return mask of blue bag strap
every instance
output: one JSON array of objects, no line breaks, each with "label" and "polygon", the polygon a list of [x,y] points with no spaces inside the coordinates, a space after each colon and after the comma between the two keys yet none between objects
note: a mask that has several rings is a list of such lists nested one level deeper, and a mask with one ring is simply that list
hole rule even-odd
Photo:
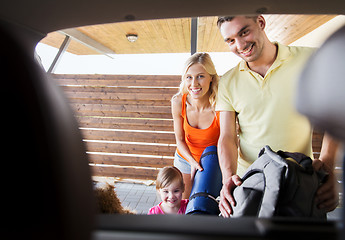
[{"label": "blue bag strap", "polygon": [[200,159],[201,159],[209,155],[217,155],[217,151],[208,151],[210,152],[205,152],[201,155]]},{"label": "blue bag strap", "polygon": [[189,197],[189,199],[190,201],[195,198],[200,197],[205,197],[209,198],[214,201],[218,204],[218,202],[216,198],[216,197],[211,194],[209,194],[205,192],[199,192],[197,193],[196,193]]}]

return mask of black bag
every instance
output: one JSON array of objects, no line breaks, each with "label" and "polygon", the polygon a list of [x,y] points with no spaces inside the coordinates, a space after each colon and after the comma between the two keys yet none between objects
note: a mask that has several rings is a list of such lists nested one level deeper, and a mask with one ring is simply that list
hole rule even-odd
[{"label": "black bag", "polygon": [[312,160],[306,155],[299,153],[293,153],[278,151],[276,154],[268,145],[259,152],[259,158],[248,168],[242,179],[242,185],[235,188],[233,194],[237,205],[233,208],[233,217],[248,216],[266,217],[281,216],[299,217],[326,218],[326,212],[317,208],[316,204],[314,201],[315,194],[320,185],[326,180],[327,174],[321,171],[314,171],[312,164]]}]

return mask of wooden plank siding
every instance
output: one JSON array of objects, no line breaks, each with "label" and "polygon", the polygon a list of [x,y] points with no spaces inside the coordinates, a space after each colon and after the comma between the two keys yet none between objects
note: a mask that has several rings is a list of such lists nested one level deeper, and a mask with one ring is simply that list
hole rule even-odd
[{"label": "wooden plank siding", "polygon": [[117,177],[121,178],[151,180],[155,179],[159,168],[173,164],[173,158],[176,147],[171,112],[171,98],[178,90],[180,82],[180,76],[143,76],[121,75],[60,75],[52,75],[57,84],[61,87],[69,101],[79,123],[80,128],[86,147],[93,176]]},{"label": "wooden plank siding", "polygon": [[315,159],[318,159],[320,155],[322,143],[323,138],[324,134],[324,132],[322,130],[314,129],[313,134],[312,140],[313,154]]},{"label": "wooden plank siding", "polygon": [[[85,144],[94,176],[100,176],[154,180],[159,168],[172,164],[176,147],[171,112],[170,99],[178,90],[180,82],[180,76],[145,76],[123,75],[72,75],[54,74],[52,76],[65,93],[76,115]],[[321,148],[323,133],[316,130],[313,134],[313,150],[314,158],[318,158]]]}]

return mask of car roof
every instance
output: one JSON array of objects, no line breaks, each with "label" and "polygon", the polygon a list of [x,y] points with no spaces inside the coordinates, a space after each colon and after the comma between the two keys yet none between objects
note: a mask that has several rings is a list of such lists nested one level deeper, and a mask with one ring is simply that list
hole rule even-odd
[{"label": "car roof", "polygon": [[18,0],[3,0],[0,10],[0,19],[16,24],[22,25],[31,30],[43,34],[62,29],[80,26],[105,23],[138,20],[166,18],[188,17],[199,16],[234,15],[274,14],[345,14],[345,1],[341,0],[330,0],[326,1],[316,0],[283,0],[268,0],[264,1],[252,0],[243,1],[225,0],[215,0],[211,1],[201,0],[122,0],[49,0],[32,0],[28,1]]}]

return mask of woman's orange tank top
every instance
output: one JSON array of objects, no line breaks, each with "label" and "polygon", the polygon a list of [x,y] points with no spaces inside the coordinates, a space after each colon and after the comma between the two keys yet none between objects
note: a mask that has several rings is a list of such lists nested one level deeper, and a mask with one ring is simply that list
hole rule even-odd
[{"label": "woman's orange tank top", "polygon": [[[218,140],[220,133],[219,116],[219,112],[217,112],[212,123],[209,127],[205,129],[201,129],[195,128],[189,125],[186,113],[186,106],[187,94],[184,94],[182,98],[182,112],[181,114],[184,120],[183,123],[183,127],[185,134],[185,141],[195,160],[198,162],[200,161],[200,158],[205,148],[212,145],[217,146]],[[177,148],[177,153],[186,160],[184,156],[180,153]]]}]

